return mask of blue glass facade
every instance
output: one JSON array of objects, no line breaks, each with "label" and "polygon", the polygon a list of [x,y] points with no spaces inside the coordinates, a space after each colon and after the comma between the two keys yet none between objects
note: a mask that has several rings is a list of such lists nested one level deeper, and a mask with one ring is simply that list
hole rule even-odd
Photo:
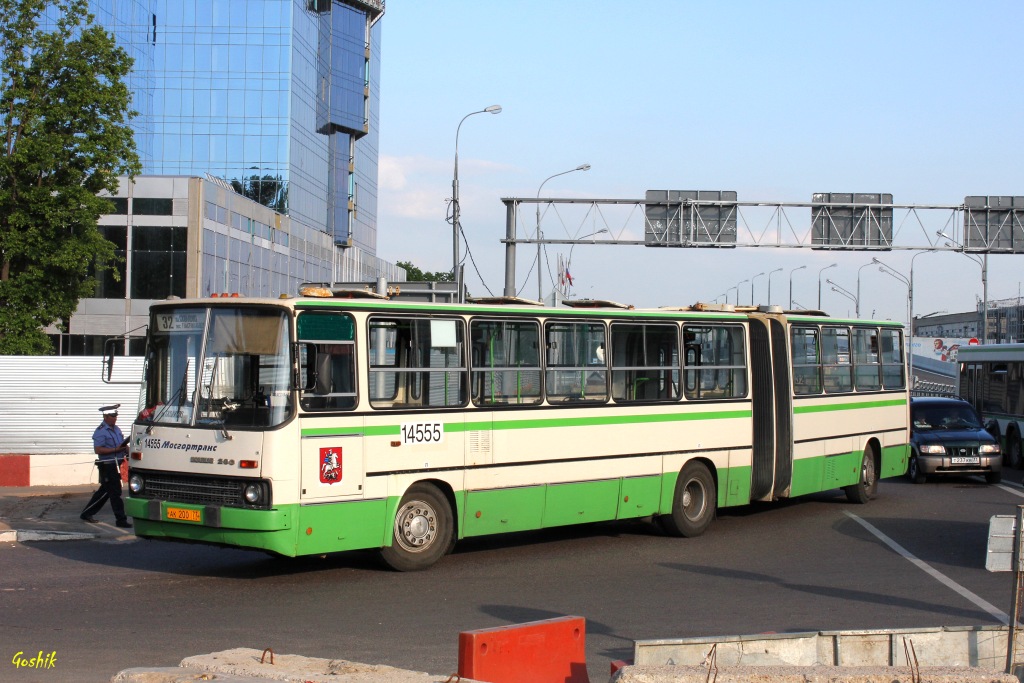
[{"label": "blue glass facade", "polygon": [[357,247],[371,257],[376,251],[377,108],[379,101],[379,37],[383,2],[348,0],[100,0],[91,0],[90,9],[136,60],[130,84],[139,117],[134,122],[145,175],[211,175],[225,180],[254,199],[291,216],[292,221],[332,235],[336,244]]},{"label": "blue glass facade", "polygon": [[[101,273],[95,297],[82,300],[65,333],[49,329],[60,354],[100,353],[106,337],[125,335],[144,325],[150,301],[171,295],[204,297],[220,292],[272,297],[295,292],[301,282],[400,279],[400,270],[376,257],[376,236],[380,57],[382,0],[90,0],[89,10],[135,61],[128,82],[137,116],[132,122],[143,171],[133,184],[124,180],[112,198],[116,211],[100,219],[100,230],[114,243],[120,258],[118,277]],[[131,353],[141,352],[140,344],[128,344]]]}]

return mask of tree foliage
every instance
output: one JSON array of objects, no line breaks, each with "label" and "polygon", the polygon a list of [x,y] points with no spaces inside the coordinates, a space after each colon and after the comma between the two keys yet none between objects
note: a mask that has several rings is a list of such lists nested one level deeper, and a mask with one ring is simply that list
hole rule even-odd
[{"label": "tree foliage", "polygon": [[131,58],[102,27],[94,24],[85,0],[0,0],[0,255],[0,354],[38,354],[51,352],[51,345],[42,328],[55,323],[64,330],[80,299],[95,292],[95,273],[115,266],[114,245],[103,238],[96,226],[100,215],[112,211],[111,202],[98,196],[100,192],[115,193],[119,175],[135,176],[141,169],[129,121],[133,116],[130,93],[124,81],[132,66]]},{"label": "tree foliage", "polygon": [[396,265],[406,270],[406,276],[408,281],[422,281],[445,282],[453,281],[453,277],[451,271],[443,272],[431,272],[423,271],[410,262],[404,261],[397,261]]}]

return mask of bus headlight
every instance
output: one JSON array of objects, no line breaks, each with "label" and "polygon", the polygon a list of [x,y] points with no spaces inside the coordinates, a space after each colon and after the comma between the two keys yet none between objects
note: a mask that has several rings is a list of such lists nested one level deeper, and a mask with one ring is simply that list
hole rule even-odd
[{"label": "bus headlight", "polygon": [[144,488],[144,479],[140,474],[134,473],[129,478],[128,484],[130,492],[133,494],[138,494],[142,492]]},{"label": "bus headlight", "polygon": [[259,484],[253,483],[247,485],[244,490],[244,497],[247,503],[254,505],[259,503],[261,501],[262,493],[261,487]]}]

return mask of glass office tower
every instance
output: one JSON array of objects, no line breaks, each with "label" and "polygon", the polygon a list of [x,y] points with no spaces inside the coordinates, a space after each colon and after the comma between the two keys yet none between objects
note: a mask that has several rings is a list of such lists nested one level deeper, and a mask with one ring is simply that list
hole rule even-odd
[{"label": "glass office tower", "polygon": [[116,213],[101,219],[101,228],[123,259],[119,279],[104,275],[94,298],[82,300],[64,335],[50,330],[61,354],[95,353],[105,337],[127,333],[141,323],[150,301],[168,296],[206,296],[213,292],[236,291],[245,296],[275,296],[294,292],[303,281],[373,281],[379,276],[404,280],[400,269],[376,257],[378,126],[381,0],[90,0],[90,11],[135,61],[128,83],[138,115],[132,122],[146,183],[123,183],[115,198]]},{"label": "glass office tower", "polygon": [[329,233],[341,247],[356,247],[370,257],[376,253],[377,144],[380,62],[380,23],[385,3],[378,0],[146,0],[90,0],[90,10],[136,61],[129,83],[138,117],[133,121],[144,175],[212,176],[227,181],[241,193],[312,228]]},{"label": "glass office tower", "polygon": [[293,221],[328,232],[340,246],[355,246],[372,256],[376,250],[377,149],[376,117],[379,99],[379,20],[384,2],[337,0],[152,0],[152,68],[140,78],[152,86],[154,133],[152,158],[145,163],[146,175],[211,175],[225,180],[258,202],[291,216]]}]

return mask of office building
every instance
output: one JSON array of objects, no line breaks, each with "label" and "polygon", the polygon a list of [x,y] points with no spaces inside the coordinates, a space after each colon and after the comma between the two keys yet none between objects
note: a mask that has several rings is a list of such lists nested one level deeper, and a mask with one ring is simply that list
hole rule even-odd
[{"label": "office building", "polygon": [[107,337],[129,334],[143,323],[150,301],[168,296],[206,296],[224,291],[249,296],[292,294],[303,281],[371,281],[382,275],[391,280],[403,280],[404,272],[376,257],[380,38],[384,1],[368,0],[90,0],[91,12],[135,61],[128,83],[138,115],[132,123],[144,173],[133,184],[124,178],[115,199],[116,212],[101,219],[101,228],[123,256],[120,281],[103,276],[95,298],[84,299],[70,321],[67,335],[52,335],[61,355],[95,354]]}]

